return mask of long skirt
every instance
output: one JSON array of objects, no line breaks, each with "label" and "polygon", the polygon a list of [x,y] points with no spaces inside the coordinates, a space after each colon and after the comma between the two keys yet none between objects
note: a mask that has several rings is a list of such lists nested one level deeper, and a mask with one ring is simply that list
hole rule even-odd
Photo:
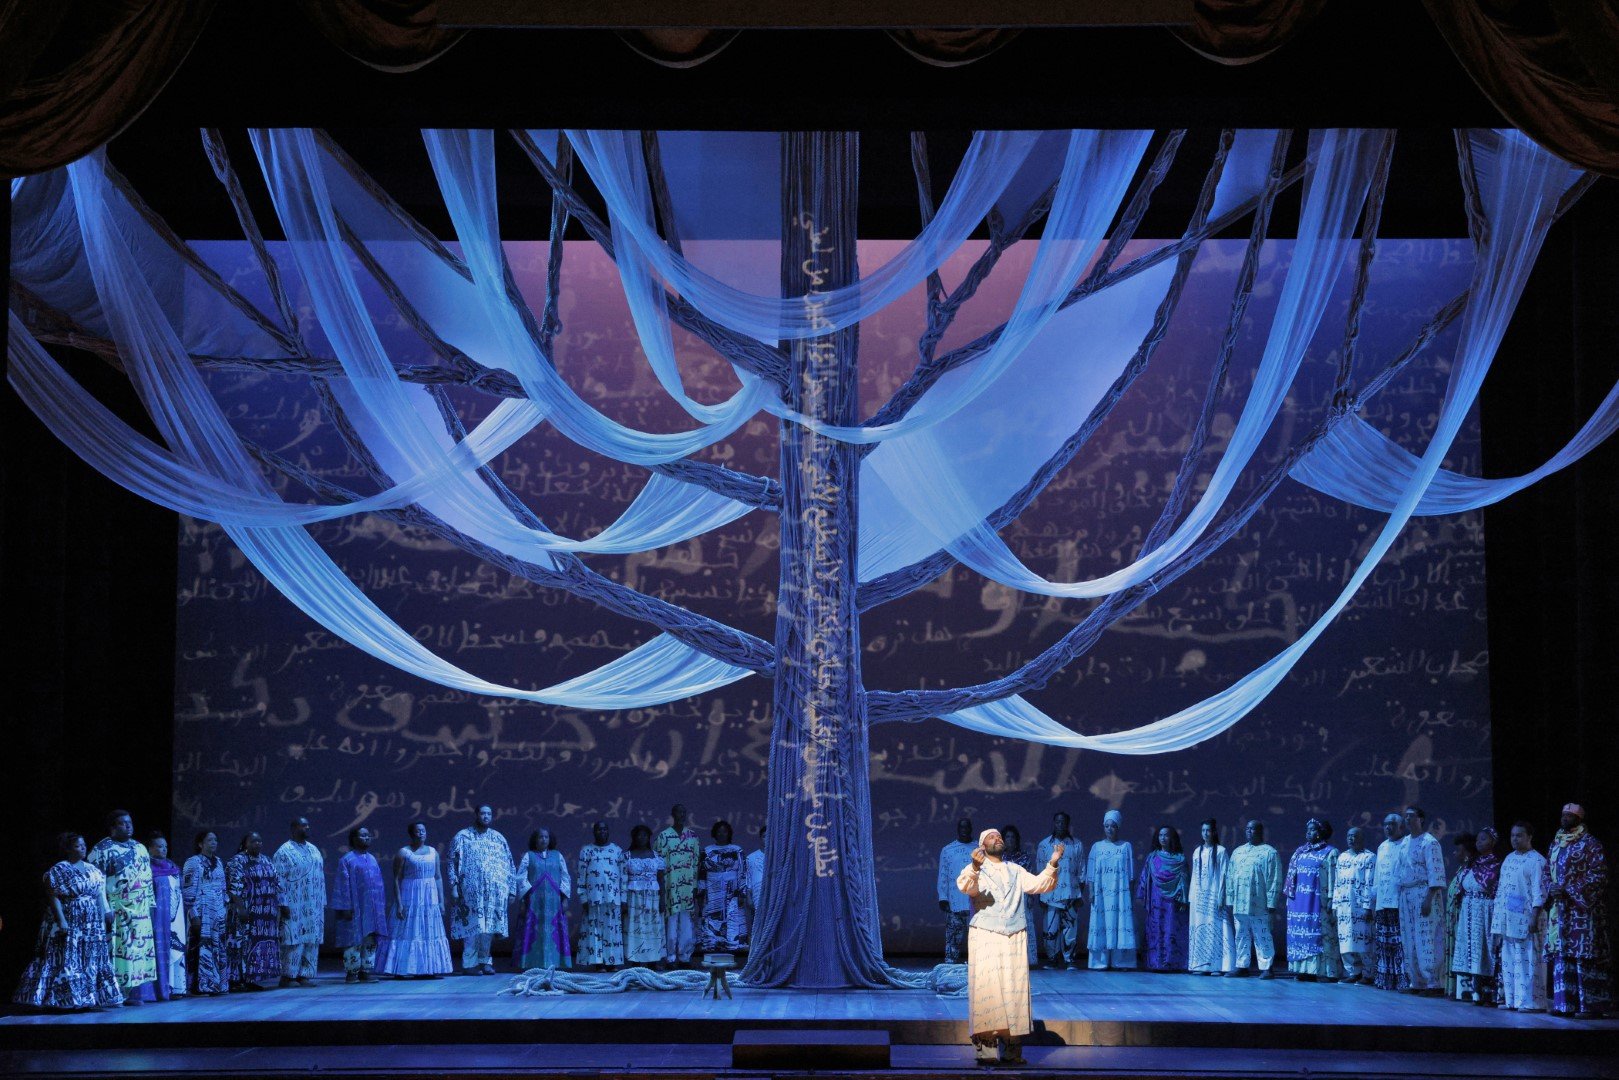
[{"label": "long skirt", "polygon": [[1372,955],[1374,978],[1374,983],[1379,989],[1402,990],[1410,985],[1405,970],[1403,950],[1401,942],[1399,912],[1395,909],[1377,909],[1374,914],[1374,926]]},{"label": "long skirt", "polygon": [[523,927],[516,945],[516,962],[519,970],[525,971],[534,968],[572,968],[573,959],[568,927],[566,899],[552,889],[534,888],[527,894]]},{"label": "long skirt", "polygon": [[227,945],[224,934],[223,920],[217,917],[202,921],[200,930],[192,935],[188,943],[187,963],[191,994],[215,995],[229,992]]},{"label": "long skirt", "polygon": [[67,934],[57,934],[54,917],[46,916],[38,934],[35,956],[24,972],[13,1000],[18,1004],[61,1010],[75,1010],[121,1004],[124,994],[115,976],[109,953],[109,940],[97,901],[93,915],[86,915],[64,902],[69,929]]},{"label": "long skirt", "polygon": [[1145,905],[1145,968],[1152,971],[1186,971],[1188,950],[1185,912],[1172,901],[1150,900]]},{"label": "long skirt", "polygon": [[1552,991],[1551,996],[1551,1012],[1564,1015],[1605,1013],[1609,1002],[1609,974],[1591,961],[1557,955],[1551,958]]},{"label": "long skirt", "polygon": [[232,984],[259,983],[278,978],[282,974],[279,923],[274,907],[257,910],[233,910],[229,919],[230,929],[228,945],[230,980]]},{"label": "long skirt", "polygon": [[622,965],[625,960],[624,935],[624,917],[619,903],[597,902],[588,907],[583,918],[578,943],[576,958],[580,965]]},{"label": "long skirt", "polygon": [[405,919],[394,919],[388,938],[384,939],[378,951],[376,969],[380,973],[394,975],[443,975],[452,971],[451,955],[445,931],[444,914],[437,881],[432,878],[406,878],[401,882],[399,904],[405,911]]},{"label": "long skirt", "polygon": [[1188,959],[1189,969],[1194,972],[1228,972],[1234,967],[1234,929],[1231,918],[1221,909],[1193,911],[1190,916]]},{"label": "long skirt", "polygon": [[1027,954],[1026,931],[1021,930],[1005,935],[969,926],[968,935],[968,976],[970,1033],[979,1038],[1004,1032],[1011,1036],[1027,1035],[1032,1029],[1031,1019],[1032,1005]]},{"label": "long skirt", "polygon": [[1320,930],[1318,952],[1308,956],[1295,957],[1293,948],[1289,947],[1288,970],[1295,974],[1310,975],[1325,979],[1339,978],[1342,974],[1337,933],[1337,921],[1330,912],[1323,912],[1319,918]]},{"label": "long skirt", "polygon": [[625,915],[625,957],[627,962],[633,964],[657,963],[665,958],[665,924],[660,908],[660,894],[656,891],[629,891]]},{"label": "long skirt", "polygon": [[157,965],[156,982],[143,984],[141,994],[144,1001],[162,1001],[186,994],[188,989],[186,966],[187,952],[187,925],[176,876],[157,879],[152,920],[153,924]]}]

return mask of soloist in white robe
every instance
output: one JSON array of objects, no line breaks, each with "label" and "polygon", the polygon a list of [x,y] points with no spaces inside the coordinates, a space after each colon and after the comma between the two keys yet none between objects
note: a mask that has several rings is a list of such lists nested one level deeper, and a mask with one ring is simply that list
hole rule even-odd
[{"label": "soloist in white robe", "polygon": [[967,898],[975,910],[968,927],[968,974],[970,1031],[976,1038],[1000,1034],[1016,1037],[1032,1032],[1032,1000],[1029,982],[1025,895],[1047,894],[1056,884],[1057,870],[1049,866],[1037,876],[1014,863],[987,861],[981,870],[970,862],[957,874],[956,890]]},{"label": "soloist in white robe", "polygon": [[1230,971],[1234,964],[1234,931],[1231,919],[1223,908],[1224,885],[1228,862],[1228,850],[1218,843],[1211,848],[1200,844],[1193,853],[1189,883],[1189,972],[1207,971],[1222,972]]}]

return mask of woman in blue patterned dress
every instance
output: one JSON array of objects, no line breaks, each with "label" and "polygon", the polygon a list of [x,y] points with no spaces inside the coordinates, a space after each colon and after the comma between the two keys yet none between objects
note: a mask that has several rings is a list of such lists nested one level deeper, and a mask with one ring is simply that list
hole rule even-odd
[{"label": "woman in blue patterned dress", "polygon": [[263,854],[263,840],[258,832],[250,832],[243,839],[240,850],[228,863],[226,876],[228,893],[231,904],[229,942],[230,977],[233,990],[263,990],[261,983],[279,978],[282,972],[280,952],[280,910],[282,899],[279,876],[271,859]]},{"label": "woman in blue patterned dress", "polygon": [[1178,831],[1166,824],[1158,829],[1138,879],[1136,894],[1144,906],[1145,952],[1145,970],[1161,972],[1186,971],[1188,958],[1187,929],[1189,891],[1189,874]]},{"label": "woman in blue patterned dress", "polygon": [[42,878],[48,901],[37,940],[35,956],[23,974],[13,1000],[18,1004],[61,1010],[76,1010],[118,1005],[124,997],[110,960],[108,929],[110,914],[103,873],[86,861],[85,841],[80,834],[64,833],[57,838],[60,859]]},{"label": "woman in blue patterned dress", "polygon": [[194,839],[194,855],[187,859],[181,872],[181,891],[188,927],[188,961],[190,993],[213,996],[227,993],[229,989],[229,962],[226,941],[228,926],[228,902],[225,863],[218,856],[218,836],[213,830],[202,830]]}]

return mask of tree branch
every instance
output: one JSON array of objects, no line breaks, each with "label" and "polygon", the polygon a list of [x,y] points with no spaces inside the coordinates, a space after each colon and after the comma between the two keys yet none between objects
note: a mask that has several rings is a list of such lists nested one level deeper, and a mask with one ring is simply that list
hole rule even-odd
[{"label": "tree branch", "polygon": [[[672,320],[707,343],[728,361],[780,386],[785,386],[790,366],[786,353],[714,322],[677,294],[666,294],[667,309]],[[568,211],[610,258],[615,257],[610,230],[538,148],[525,130],[513,129],[511,134],[552,189],[554,198],[561,200]]]},{"label": "tree branch", "polygon": [[[1256,208],[1261,197],[1256,195],[1173,244],[1164,245],[1105,275],[1081,282],[1058,306],[1063,310],[1087,297],[1190,250],[1194,250],[1207,238],[1227,228]],[[907,383],[895,397],[905,394],[905,400],[892,402],[872,418],[871,424],[894,422],[904,416],[928,388],[946,373],[979,358],[991,350],[1005,331],[1005,323],[940,357],[924,370],[920,368]],[[1303,176],[1301,165],[1293,168],[1283,178],[1283,188],[1289,187]]]},{"label": "tree branch", "polygon": [[[608,579],[588,568],[574,553],[555,552],[556,569],[549,569],[512,557],[461,532],[423,508],[414,506],[378,512],[396,521],[420,527],[476,557],[537,585],[559,588],[626,617],[648,623],[706,655],[765,675],[773,673],[774,651],[767,641]],[[364,445],[324,380],[315,383],[325,413],[357,462],[381,489],[393,483]],[[329,482],[269,452],[249,446],[256,456],[324,498],[349,502],[362,496]],[[526,525],[543,530],[542,521],[505,486],[487,465],[479,471],[487,484]],[[452,429],[458,439],[466,433],[457,416]]]},{"label": "tree branch", "polygon": [[[1083,423],[1010,499],[986,518],[990,527],[997,530],[1015,520],[1070,461],[1089,440],[1145,368],[1163,340],[1180,299],[1199,247],[1194,244],[1180,251],[1172,278],[1140,345],[1107,391],[1092,409]],[[948,551],[940,549],[920,561],[863,584],[858,592],[858,605],[863,612],[907,594],[946,572],[955,563]],[[1222,134],[1192,213],[1186,235],[1198,235],[1206,222],[1235,133],[1227,129]]]},{"label": "tree branch", "polygon": [[[946,371],[965,362],[953,352],[939,359],[935,350],[964,303],[972,297],[1006,250],[1019,240],[1048,212],[1055,193],[1055,184],[1033,202],[1020,221],[1009,230],[999,229],[999,211],[993,210],[988,218],[990,241],[954,292],[936,303],[930,299],[928,324],[918,343],[920,364],[868,422],[868,427],[891,423],[901,419]],[[1135,192],[1103,252],[1078,288],[1094,290],[1096,281],[1105,274],[1133,235],[1151,202],[1151,198],[1170,169],[1186,133],[1184,129],[1171,130]],[[862,457],[874,451],[879,444],[866,444],[859,449]],[[997,341],[1005,325],[993,332]],[[1066,299],[1062,308],[1075,301]],[[915,139],[913,135],[913,160],[915,155]]]},{"label": "tree branch", "polygon": [[1243,528],[1294,467],[1336,424],[1371,399],[1465,309],[1469,293],[1463,292],[1442,307],[1422,329],[1412,343],[1357,394],[1336,393],[1327,414],[1283,458],[1236,510],[1159,574],[1109,596],[1058,641],[1021,668],[1001,678],[971,686],[939,691],[871,691],[867,693],[868,713],[871,723],[934,717],[1043,688],[1052,677],[1096,644],[1105,630],[1173,581],[1198,565]]}]

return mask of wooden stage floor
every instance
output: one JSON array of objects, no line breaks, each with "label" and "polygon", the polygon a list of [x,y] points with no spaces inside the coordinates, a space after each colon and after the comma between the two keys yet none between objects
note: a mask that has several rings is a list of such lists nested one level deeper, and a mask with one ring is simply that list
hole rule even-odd
[{"label": "wooden stage floor", "polygon": [[[715,1002],[690,991],[527,997],[502,996],[510,975],[350,985],[329,972],[313,986],[59,1016],[21,1013],[0,1017],[0,1072],[12,1075],[225,1073],[207,1062],[229,1061],[240,1075],[282,1075],[251,1064],[295,1055],[309,1063],[297,1070],[342,1075],[345,1062],[368,1061],[364,1073],[405,1075],[383,1061],[397,1059],[428,1075],[498,1075],[499,1068],[471,1068],[474,1059],[556,1074],[564,1061],[595,1075],[641,1073],[721,1076],[733,1036],[744,1029],[880,1029],[889,1032],[896,1071],[969,1069],[965,1000],[919,991],[754,990],[736,985],[733,999]],[[1037,1030],[1029,1053],[1033,1065],[1051,1070],[1111,1075],[1258,1075],[1318,1074],[1332,1060],[1353,1075],[1603,1076],[1616,1074],[1591,1063],[1619,1063],[1619,1020],[1573,1021],[1346,986],[1124,972],[1035,972],[1032,977]],[[1180,1061],[1169,1073],[1147,1061]],[[1281,1070],[1256,1072],[1261,1057]]]}]

